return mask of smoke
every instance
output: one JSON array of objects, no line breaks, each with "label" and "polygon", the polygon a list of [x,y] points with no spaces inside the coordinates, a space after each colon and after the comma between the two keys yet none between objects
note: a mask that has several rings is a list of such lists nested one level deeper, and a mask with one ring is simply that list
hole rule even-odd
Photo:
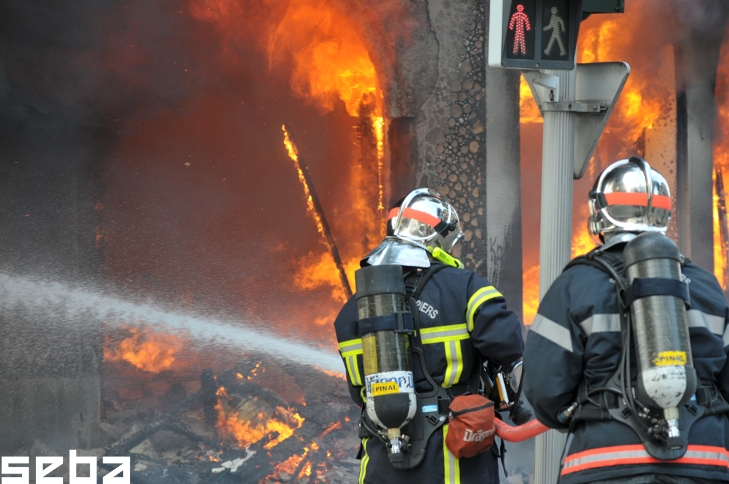
[{"label": "smoke", "polygon": [[[327,288],[307,292],[293,289],[294,261],[325,251],[312,221],[307,216],[302,190],[284,149],[280,126],[285,122],[292,127],[344,256],[361,256],[361,239],[350,245],[344,237],[352,221],[343,215],[351,205],[349,180],[357,139],[353,119],[339,101],[325,114],[290,90],[291,59],[283,59],[271,70],[265,48],[269,32],[284,15],[287,2],[202,0],[176,1],[65,0],[54,2],[9,0],[0,4],[0,207],[0,266],[7,271],[84,280],[99,278],[125,294],[138,294],[180,305],[218,307],[249,317],[254,314],[263,326],[274,320],[283,331],[297,331],[314,340],[333,341],[329,319],[338,307]],[[311,330],[314,320],[322,322]]]}]

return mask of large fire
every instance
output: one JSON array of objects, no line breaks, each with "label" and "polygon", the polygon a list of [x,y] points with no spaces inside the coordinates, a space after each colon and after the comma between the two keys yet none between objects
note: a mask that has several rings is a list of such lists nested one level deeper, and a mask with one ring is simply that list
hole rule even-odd
[{"label": "large fire", "polygon": [[[383,233],[382,222],[386,192],[383,175],[387,169],[386,140],[386,121],[383,115],[383,98],[378,86],[377,72],[363,43],[347,14],[326,0],[261,0],[245,7],[235,0],[195,0],[190,2],[190,11],[196,18],[210,22],[230,40],[221,55],[232,62],[236,57],[235,43],[250,36],[267,53],[270,70],[289,69],[289,87],[296,96],[317,107],[320,113],[325,114],[343,107],[350,116],[359,119],[359,136],[364,147],[371,138],[372,154],[363,152],[361,159],[342,159],[350,168],[347,182],[351,187],[348,203],[336,207],[328,206],[322,199],[322,207],[331,226],[330,239],[334,239],[351,284],[351,272],[362,255],[371,249]],[[342,302],[342,279],[330,256],[327,252],[292,261],[295,287],[303,291],[330,288],[333,301]],[[323,235],[324,228],[312,205],[311,191],[315,190],[318,180],[314,175],[308,183],[297,166],[309,213],[315,218],[317,230]],[[298,157],[308,160],[306,147],[292,145],[289,135],[285,133],[285,143],[289,156],[296,162]],[[293,130],[300,129],[296,119],[281,121],[290,122]],[[332,242],[323,240],[328,252],[332,252]]]}]

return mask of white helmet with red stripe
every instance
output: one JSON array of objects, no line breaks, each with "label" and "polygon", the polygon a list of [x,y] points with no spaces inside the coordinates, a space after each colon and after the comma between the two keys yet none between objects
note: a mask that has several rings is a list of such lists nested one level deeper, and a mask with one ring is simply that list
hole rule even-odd
[{"label": "white helmet with red stripe", "polygon": [[628,159],[617,161],[603,171],[589,195],[590,217],[588,221],[589,233],[602,241],[617,233],[666,232],[671,213],[671,200],[668,184],[665,178],[640,157],[635,156]]},{"label": "white helmet with red stripe", "polygon": [[427,188],[419,188],[411,192],[397,203],[388,216],[387,235],[429,248],[439,247],[449,254],[462,235],[459,219],[455,210],[437,191]]},{"label": "white helmet with red stripe", "polygon": [[371,265],[394,264],[415,267],[430,267],[430,262],[427,254],[437,248],[449,254],[453,248],[463,235],[458,216],[454,208],[436,191],[428,188],[419,188],[411,192],[397,203],[388,215],[387,236],[382,243],[363,259],[361,263]]}]

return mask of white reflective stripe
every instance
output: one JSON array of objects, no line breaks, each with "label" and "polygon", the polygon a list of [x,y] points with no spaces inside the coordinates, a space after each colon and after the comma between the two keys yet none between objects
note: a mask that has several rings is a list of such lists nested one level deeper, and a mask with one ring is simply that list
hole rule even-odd
[{"label": "white reflective stripe", "polygon": [[447,366],[442,387],[448,388],[457,383],[461,376],[463,367],[461,345],[460,341],[453,340],[444,342]]},{"label": "white reflective stripe", "polygon": [[702,327],[707,329],[712,333],[718,335],[724,335],[724,329],[725,321],[723,317],[706,314],[698,310],[687,310],[688,327]]},{"label": "white reflective stripe", "polygon": [[579,324],[589,338],[592,333],[603,332],[621,332],[620,321],[620,314],[595,314],[581,322]]},{"label": "white reflective stripe", "polygon": [[469,300],[467,306],[466,319],[469,332],[474,330],[474,317],[476,312],[481,305],[488,300],[498,297],[503,297],[501,293],[496,290],[493,286],[487,286],[476,291]]},{"label": "white reflective stripe", "polygon": [[423,344],[432,344],[455,340],[468,339],[470,336],[466,324],[450,325],[420,329],[421,339]]},{"label": "white reflective stripe", "polygon": [[443,427],[443,438],[444,466],[444,484],[461,484],[460,475],[460,465],[459,461],[449,450],[446,443],[446,437],[450,426],[446,423]]},{"label": "white reflective stripe", "polygon": [[724,345],[725,349],[728,345],[729,347],[729,326],[728,326],[724,333],[723,338]]},{"label": "white reflective stripe", "polygon": [[569,329],[563,327],[538,313],[529,330],[534,332],[562,347],[568,351],[573,353],[573,348]]},{"label": "white reflective stripe", "polygon": [[[683,459],[690,459],[711,460],[722,461],[729,468],[729,455],[725,452],[719,452],[707,450],[692,450],[690,446],[689,449],[683,457]],[[719,462],[716,463],[719,465]]]}]

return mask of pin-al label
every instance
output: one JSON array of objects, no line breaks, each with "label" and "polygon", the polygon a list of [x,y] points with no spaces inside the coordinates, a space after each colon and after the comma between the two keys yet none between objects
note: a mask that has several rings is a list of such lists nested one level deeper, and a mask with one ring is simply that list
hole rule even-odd
[{"label": "pin-al label", "polygon": [[687,362],[686,352],[682,351],[664,351],[657,354],[656,358],[653,359],[653,364],[656,366],[685,366]]}]

